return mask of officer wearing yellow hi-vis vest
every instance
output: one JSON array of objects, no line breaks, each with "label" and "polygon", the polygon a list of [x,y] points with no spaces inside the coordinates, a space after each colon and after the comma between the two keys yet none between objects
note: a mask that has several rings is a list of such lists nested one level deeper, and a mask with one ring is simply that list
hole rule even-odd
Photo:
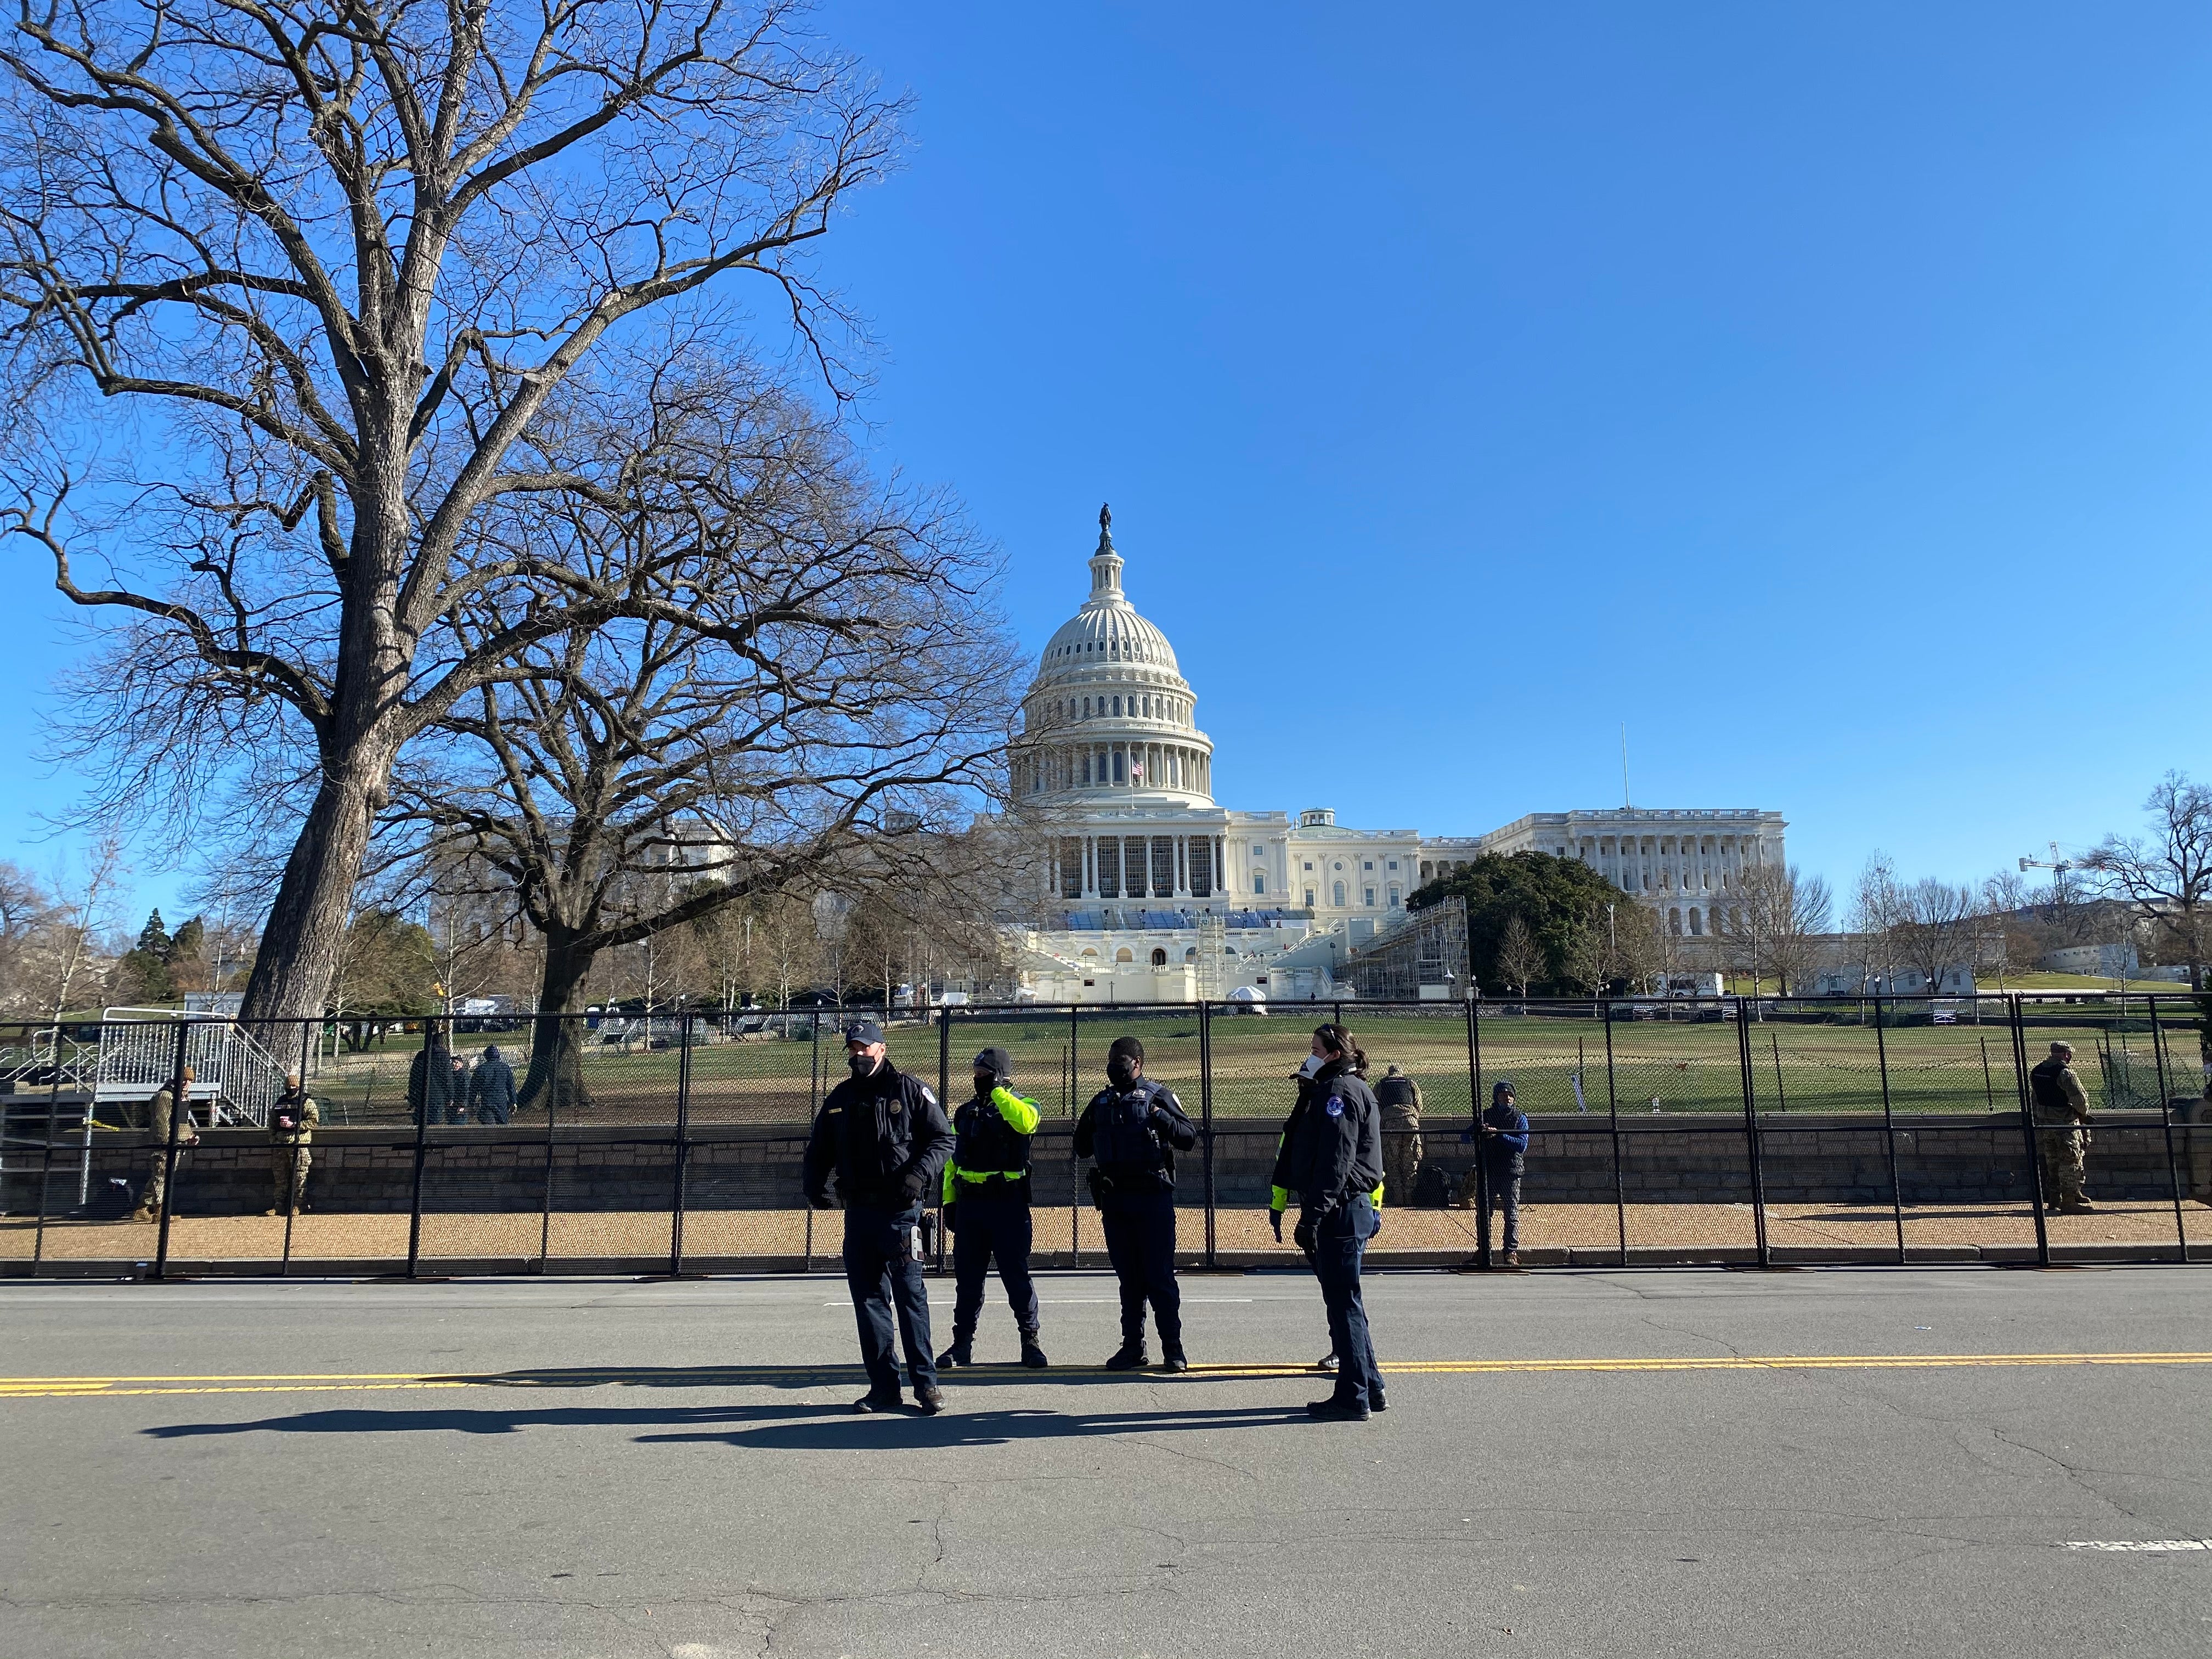
[{"label": "officer wearing yellow hi-vis vest", "polygon": [[974,1095],[953,1115],[955,1147],[942,1179],[945,1222],[953,1230],[956,1296],[953,1341],[937,1362],[940,1368],[973,1364],[973,1340],[984,1299],[986,1279],[994,1258],[1019,1328],[1022,1364],[1041,1370],[1049,1363],[1039,1343],[1039,1304],[1029,1268],[1032,1237],[1030,1169],[1030,1139],[1041,1118],[1036,1104],[1011,1091],[1012,1064],[1006,1050],[991,1046],[974,1058]]}]

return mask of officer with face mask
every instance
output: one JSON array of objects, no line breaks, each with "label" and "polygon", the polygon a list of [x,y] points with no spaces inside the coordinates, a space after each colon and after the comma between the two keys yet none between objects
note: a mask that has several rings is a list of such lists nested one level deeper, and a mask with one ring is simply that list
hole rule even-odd
[{"label": "officer with face mask", "polygon": [[850,1076],[831,1090],[816,1119],[803,1164],[805,1191],[814,1208],[830,1208],[832,1175],[846,1211],[843,1258],[871,1389],[854,1407],[863,1413],[896,1410],[903,1403],[893,1344],[894,1312],[919,1410],[933,1416],[943,1407],[933,1360],[919,1231],[924,1199],[940,1177],[954,1139],[942,1107],[923,1081],[891,1066],[880,1025],[863,1019],[844,1028]]},{"label": "officer with face mask", "polygon": [[1076,1156],[1096,1159],[1090,1180],[1121,1291],[1122,1345],[1104,1364],[1109,1370],[1135,1370],[1149,1364],[1145,1340],[1146,1307],[1149,1300],[1163,1344],[1163,1370],[1180,1372],[1189,1369],[1182,1341],[1179,1293],[1175,1277],[1174,1154],[1193,1148],[1198,1134],[1170,1090],[1142,1076],[1144,1052],[1137,1038],[1116,1038],[1109,1049],[1109,1086],[1092,1098],[1079,1119],[1073,1140]]},{"label": "officer with face mask", "polygon": [[1020,1335],[1022,1364],[1036,1370],[1048,1366],[1039,1340],[1039,1304],[1028,1264],[1032,1242],[1030,1167],[1031,1138],[1041,1119],[1036,1104],[1012,1092],[1012,1059],[1006,1049],[994,1046],[982,1049],[973,1060],[975,1095],[952,1115],[956,1146],[943,1178],[944,1217],[954,1233],[954,1265],[957,1285],[952,1346],[937,1359],[940,1368],[973,1364],[973,1340],[984,1301],[987,1277],[994,1257]]}]

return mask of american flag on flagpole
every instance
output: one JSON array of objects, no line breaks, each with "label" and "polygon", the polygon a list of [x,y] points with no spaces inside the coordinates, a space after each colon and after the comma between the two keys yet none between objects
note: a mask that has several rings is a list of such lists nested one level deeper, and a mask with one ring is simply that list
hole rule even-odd
[{"label": "american flag on flagpole", "polygon": [[1133,757],[1131,763],[1131,774],[1133,782],[1142,782],[1144,775],[1144,765],[1141,759]]}]

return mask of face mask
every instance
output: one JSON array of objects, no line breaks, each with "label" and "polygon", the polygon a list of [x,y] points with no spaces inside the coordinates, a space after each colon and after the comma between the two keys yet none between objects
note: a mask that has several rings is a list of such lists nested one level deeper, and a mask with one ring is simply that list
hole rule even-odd
[{"label": "face mask", "polygon": [[1107,1068],[1109,1079],[1117,1089],[1127,1090],[1136,1079],[1137,1068],[1133,1062],[1125,1058],[1117,1058],[1109,1061]]},{"label": "face mask", "polygon": [[1311,1079],[1316,1074],[1322,1063],[1321,1057],[1310,1054],[1302,1064],[1297,1075],[1303,1079]]},{"label": "face mask", "polygon": [[854,1079],[865,1079],[873,1074],[879,1062],[874,1058],[864,1053],[853,1054],[848,1057],[848,1067]]},{"label": "face mask", "polygon": [[988,1097],[998,1085],[995,1074],[979,1071],[974,1073],[976,1097],[981,1098]]}]

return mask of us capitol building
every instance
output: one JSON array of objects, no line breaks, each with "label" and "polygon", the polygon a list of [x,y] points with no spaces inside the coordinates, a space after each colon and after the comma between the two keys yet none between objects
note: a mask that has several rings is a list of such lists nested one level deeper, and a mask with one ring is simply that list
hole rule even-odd
[{"label": "us capitol building", "polygon": [[1726,930],[1731,889],[1747,865],[1783,861],[1784,821],[1778,812],[1745,809],[1624,809],[1530,813],[1485,835],[1457,837],[1340,827],[1331,807],[1249,812],[1218,806],[1212,793],[1212,743],[1197,724],[1196,698],[1166,635],[1127,600],[1108,511],[1102,509],[1088,599],[1047,643],[1023,703],[1023,730],[1011,759],[1015,819],[1037,854],[1035,913],[1012,929],[1021,994],[1047,1002],[1165,1002],[1231,997],[1249,1001],[1326,999],[1340,993],[1330,969],[1346,955],[1407,922],[1406,900],[1417,887],[1485,854],[1534,850],[1580,859],[1662,915],[1662,925],[1689,937]]}]

